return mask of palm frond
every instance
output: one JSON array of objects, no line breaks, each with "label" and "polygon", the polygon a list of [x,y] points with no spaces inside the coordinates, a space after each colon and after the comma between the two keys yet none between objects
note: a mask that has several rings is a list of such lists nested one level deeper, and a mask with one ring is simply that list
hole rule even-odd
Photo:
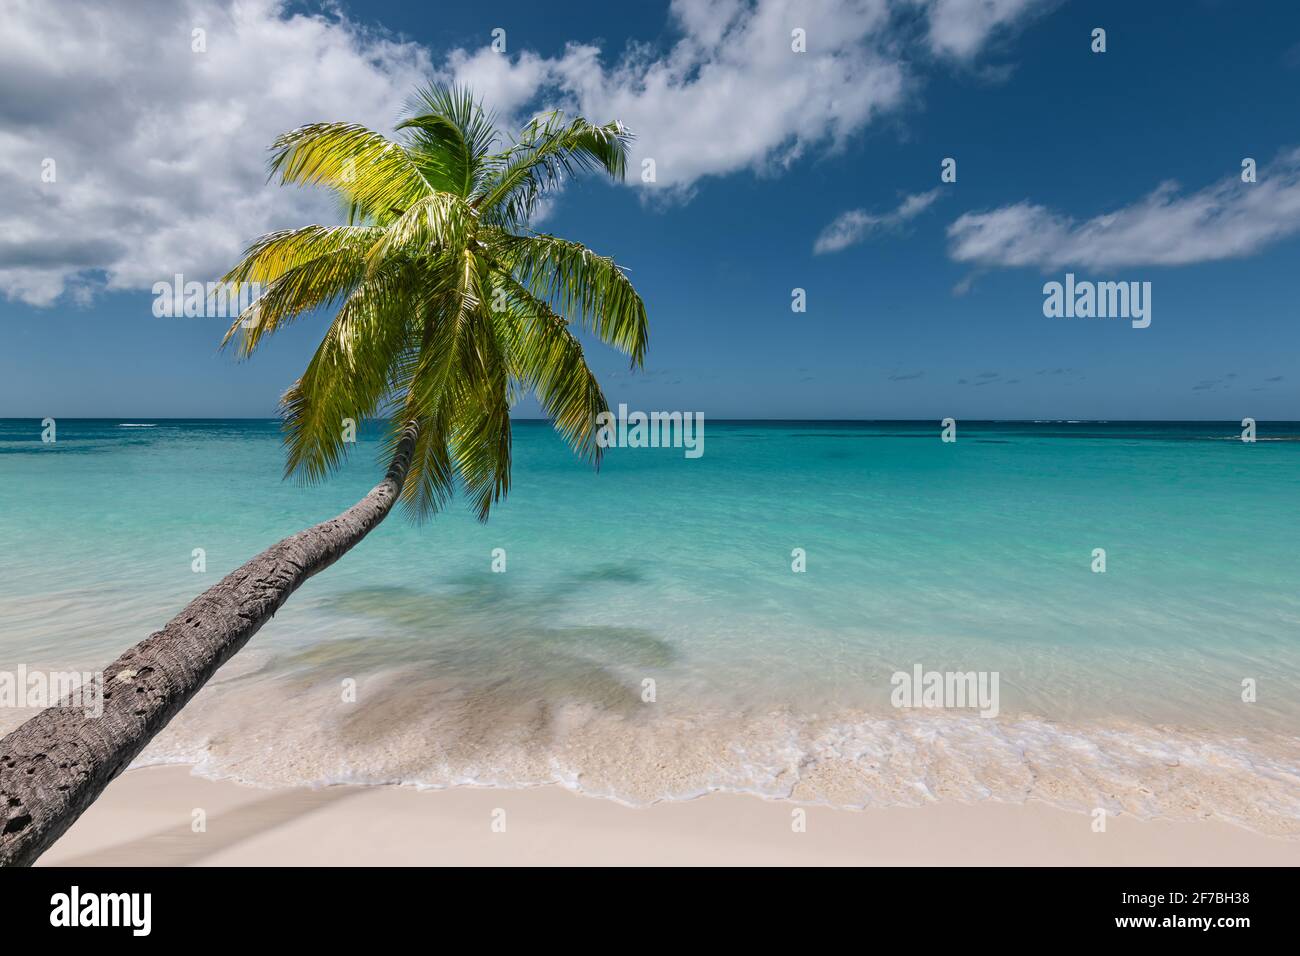
[{"label": "palm frond", "polygon": [[396,127],[407,134],[408,153],[433,187],[464,198],[469,198],[482,172],[483,161],[498,138],[494,117],[482,108],[467,88],[430,85],[419,89],[407,102],[404,111],[405,119]]},{"label": "palm frond", "polygon": [[444,192],[435,192],[416,201],[399,217],[382,230],[382,235],[365,256],[371,270],[378,268],[395,254],[434,256],[441,254],[458,257],[471,238],[477,217],[475,210],[457,196]]},{"label": "palm frond", "polygon": [[402,405],[390,416],[387,434],[382,446],[381,458],[390,460],[402,438],[406,421],[419,421],[420,429],[401,496],[404,511],[414,523],[421,523],[440,511],[453,496],[455,489],[455,469],[448,444],[450,406],[436,410],[433,417],[403,419],[404,414],[415,414],[409,405]]},{"label": "palm frond", "polygon": [[625,176],[628,148],[634,136],[619,122],[595,127],[580,117],[569,121],[558,111],[534,119],[525,127],[516,143],[509,149],[488,161],[489,171],[478,203],[487,221],[514,229],[528,222],[543,196],[580,171],[603,170],[616,180]]},{"label": "palm frond", "polygon": [[339,466],[346,451],[343,435],[345,418],[357,424],[381,410],[394,391],[391,370],[412,347],[412,333],[405,319],[411,301],[401,274],[373,276],[352,293],[340,309],[304,373],[281,399],[287,454],[285,474],[307,483],[319,481]]},{"label": "palm frond", "polygon": [[509,275],[494,276],[505,293],[505,308],[493,314],[498,327],[497,339],[506,345],[506,359],[511,375],[523,388],[533,392],[554,427],[575,452],[599,466],[603,451],[595,441],[598,415],[610,409],[599,383],[587,364],[582,346],[563,319]]},{"label": "palm frond", "polygon": [[280,174],[281,184],[322,185],[335,190],[360,217],[383,223],[401,215],[409,206],[432,191],[432,187],[400,144],[358,124],[323,123],[304,126],[278,137],[272,145],[271,175]]},{"label": "palm frond", "polygon": [[508,493],[510,481],[511,433],[508,376],[502,357],[494,346],[494,336],[489,328],[474,339],[481,346],[476,351],[479,377],[462,382],[455,399],[450,442],[460,482],[478,519],[486,522],[492,505]]},{"label": "palm frond", "polygon": [[245,283],[265,286],[261,295],[239,314],[220,342],[223,348],[238,335],[240,358],[250,356],[264,336],[274,333],[281,325],[313,309],[342,302],[356,287],[366,272],[366,253],[386,234],[383,228],[350,226],[330,227],[315,225],[300,229],[275,232],[262,237],[249,247],[240,262],[222,278],[236,293]]},{"label": "palm frond", "polygon": [[[448,494],[442,456],[451,440],[458,400],[465,390],[483,380],[482,343],[475,340],[475,323],[482,306],[484,293],[479,264],[472,255],[463,254],[453,263],[446,263],[434,294],[420,310],[423,320],[419,351],[410,364],[401,386],[404,396],[400,419],[420,421],[425,429],[439,429],[432,445],[420,444],[414,465],[401,494],[408,516],[420,522],[442,507]],[[454,463],[448,466],[455,472]]]},{"label": "palm frond", "polygon": [[583,245],[545,234],[518,236],[501,233],[493,237],[494,250],[506,267],[524,287],[558,313],[592,331],[604,342],[628,354],[634,367],[642,365],[647,344],[648,328],[645,306],[626,274],[612,259],[598,255]]}]

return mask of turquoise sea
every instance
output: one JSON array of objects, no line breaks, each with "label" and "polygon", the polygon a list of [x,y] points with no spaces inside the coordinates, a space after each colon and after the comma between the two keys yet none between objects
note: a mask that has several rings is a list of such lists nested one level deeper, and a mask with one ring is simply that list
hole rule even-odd
[{"label": "turquoise sea", "polygon": [[[1271,833],[1300,833],[1300,423],[1260,423],[1257,443],[1242,443],[1238,423],[959,422],[956,443],[941,442],[939,422],[707,422],[704,457],[688,460],[681,449],[611,449],[599,474],[574,458],[544,423],[516,423],[513,492],[483,526],[460,504],[420,528],[396,513],[341,562],[306,584],[139,760],[190,763],[201,773],[267,786],[340,782],[518,786],[552,783],[637,804],[724,789],[847,806],[1038,798],[1063,806],[1175,818],[1218,817]],[[163,624],[200,591],[277,539],[341,511],[379,480],[377,429],[364,428],[348,466],[325,485],[307,488],[283,481],[278,422],[59,419],[56,443],[42,443],[39,420],[0,420],[0,668],[95,669]],[[968,709],[895,708],[892,674],[923,670],[998,673],[1001,700],[996,718]],[[28,714],[0,707],[0,732]],[[1106,573],[1092,572],[1095,548],[1106,549]],[[792,572],[793,549],[806,553],[806,572]],[[192,571],[194,548],[205,550],[206,572]],[[505,549],[505,573],[491,570],[496,548]]]}]

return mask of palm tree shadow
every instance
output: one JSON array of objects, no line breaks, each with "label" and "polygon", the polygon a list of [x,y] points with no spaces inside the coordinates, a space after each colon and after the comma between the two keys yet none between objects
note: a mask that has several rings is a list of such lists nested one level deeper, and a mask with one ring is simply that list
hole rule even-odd
[{"label": "palm tree shadow", "polygon": [[362,792],[360,787],[334,786],[315,790],[280,791],[260,800],[231,809],[207,821],[207,832],[195,833],[187,822],[54,864],[63,867],[132,866],[185,866],[198,864],[209,857],[305,815],[335,804]]},{"label": "palm tree shadow", "polygon": [[484,615],[527,617],[532,620],[560,611],[573,599],[589,597],[591,589],[603,586],[640,585],[646,580],[645,571],[631,564],[604,564],[571,574],[549,584],[544,591],[534,590],[520,591],[511,587],[514,578],[467,571],[449,579],[450,588],[437,595],[405,585],[368,585],[337,592],[322,601],[323,605],[338,612],[360,614],[386,619],[391,624],[408,626],[444,620],[451,623]]},{"label": "palm tree shadow", "polygon": [[573,597],[586,597],[593,586],[639,583],[643,579],[638,568],[621,565],[605,565],[569,576],[541,592],[534,590],[516,591],[498,577],[468,574],[452,580],[452,589],[436,594],[402,585],[365,586],[338,592],[321,602],[330,612],[373,621],[380,628],[373,635],[318,644],[283,658],[284,665],[331,665],[353,674],[366,658],[382,652],[386,664],[421,663],[458,670],[471,668],[494,674],[505,663],[526,661],[535,668],[558,669],[570,664],[582,670],[607,670],[610,662],[655,668],[668,666],[680,656],[677,647],[642,626],[544,623],[558,616]]},{"label": "palm tree shadow", "polygon": [[[325,732],[340,746],[365,751],[428,731],[451,753],[522,735],[545,747],[571,705],[634,720],[646,717],[641,681],[675,665],[681,653],[673,644],[642,626],[565,622],[565,612],[572,597],[590,598],[592,589],[633,585],[641,580],[638,569],[609,564],[571,575],[544,588],[517,587],[500,576],[463,574],[437,592],[401,585],[362,586],[333,591],[318,599],[318,608],[353,620],[343,635],[283,650],[269,668],[231,678],[220,687],[271,681],[279,685],[278,693],[304,695],[346,679],[379,678],[364,689],[364,706],[332,712]],[[421,766],[392,766],[385,773],[419,772]],[[422,747],[416,760],[429,759]]]}]

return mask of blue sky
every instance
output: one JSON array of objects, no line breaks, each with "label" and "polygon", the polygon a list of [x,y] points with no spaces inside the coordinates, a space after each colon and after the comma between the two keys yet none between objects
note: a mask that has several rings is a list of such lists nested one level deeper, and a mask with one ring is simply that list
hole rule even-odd
[{"label": "blue sky", "polygon": [[[473,82],[508,119],[551,105],[580,109],[596,122],[623,118],[640,136],[634,160],[656,158],[657,184],[584,182],[557,196],[540,228],[582,241],[626,266],[650,308],[651,342],[646,371],[630,376],[621,357],[596,345],[588,351],[611,400],[637,408],[700,411],[713,418],[1300,418],[1300,311],[1294,287],[1300,268],[1300,9],[1290,4],[880,0],[643,3],[282,5],[204,0],[193,15],[110,4],[21,6],[0,52],[0,186],[12,200],[0,218],[0,416],[267,417],[315,347],[322,319],[305,319],[244,364],[216,351],[224,320],[155,318],[151,285],[175,273],[209,280],[261,231],[329,218],[332,207],[318,198],[263,185],[264,149],[276,132],[310,120],[349,119],[385,128],[418,76]],[[1044,317],[1042,285],[1069,272],[1093,280],[1150,281],[1152,324]],[[817,238],[846,213],[861,226],[857,242],[817,254]],[[808,53],[791,53],[788,28],[806,24]],[[1258,161],[1258,182],[1240,183],[1242,158]],[[939,182],[943,158],[957,159],[957,182]],[[57,182],[40,182],[43,158],[57,160]],[[1106,53],[1090,51],[1092,28],[1106,29]],[[793,288],[806,289],[807,312],[790,311]],[[506,30],[506,53],[487,49],[496,27]],[[206,30],[202,54],[189,48],[194,24]]]}]

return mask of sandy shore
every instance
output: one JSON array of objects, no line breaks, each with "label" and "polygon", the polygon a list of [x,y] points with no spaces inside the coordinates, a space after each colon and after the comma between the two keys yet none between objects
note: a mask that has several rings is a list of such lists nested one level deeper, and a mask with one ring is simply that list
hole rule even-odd
[{"label": "sandy shore", "polygon": [[[1222,822],[1167,823],[1112,817],[1105,833],[1093,833],[1090,817],[1038,804],[935,804],[927,807],[852,811],[806,806],[806,832],[793,831],[795,804],[727,794],[636,809],[550,787],[521,790],[466,788],[432,791],[387,787],[262,790],[193,776],[187,767],[133,769],[124,774],[40,861],[42,865],[493,865],[571,864],[642,865],[670,864],[793,865],[842,864],[895,865],[981,864],[1180,865],[1300,865],[1300,841],[1263,836]],[[203,811],[206,830],[194,832],[195,810]]]}]

